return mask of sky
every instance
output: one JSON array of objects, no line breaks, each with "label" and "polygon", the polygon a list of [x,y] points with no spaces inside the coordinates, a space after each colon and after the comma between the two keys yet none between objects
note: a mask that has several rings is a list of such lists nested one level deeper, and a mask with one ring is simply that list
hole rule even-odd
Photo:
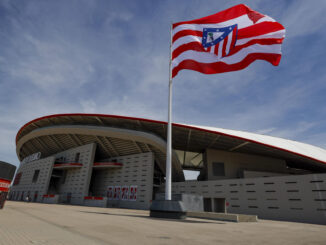
[{"label": "sky", "polygon": [[286,36],[282,49],[282,58],[279,66],[275,67],[264,61],[256,61],[247,68],[241,71],[212,75],[206,75],[188,70],[182,70],[173,81],[173,122],[216,127],[246,131],[290,139],[326,148],[326,34],[324,30],[326,25],[326,0],[305,1],[275,0],[236,1],[206,0],[155,1],[137,0],[130,1],[96,0],[31,0],[27,1],[11,0],[0,0],[0,160],[19,165],[15,149],[15,137],[20,127],[29,121],[42,116],[59,113],[97,113],[139,117],[167,121],[169,64],[170,27],[171,23],[194,19],[213,14],[237,4],[244,3],[256,11],[270,16],[282,24],[286,29]]}]

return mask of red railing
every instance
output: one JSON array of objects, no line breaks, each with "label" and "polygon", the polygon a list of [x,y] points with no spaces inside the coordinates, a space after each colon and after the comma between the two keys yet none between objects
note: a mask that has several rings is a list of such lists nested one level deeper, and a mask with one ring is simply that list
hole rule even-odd
[{"label": "red railing", "polygon": [[80,163],[70,162],[72,163],[56,163],[55,162],[54,167],[58,167],[73,166],[84,166]]},{"label": "red railing", "polygon": [[123,165],[122,163],[112,162],[94,162],[93,166],[109,166],[122,167]]},{"label": "red railing", "polygon": [[53,194],[46,194],[42,196],[45,198],[53,198],[56,196]]},{"label": "red railing", "polygon": [[87,200],[103,200],[103,197],[91,196],[85,196],[84,199]]}]

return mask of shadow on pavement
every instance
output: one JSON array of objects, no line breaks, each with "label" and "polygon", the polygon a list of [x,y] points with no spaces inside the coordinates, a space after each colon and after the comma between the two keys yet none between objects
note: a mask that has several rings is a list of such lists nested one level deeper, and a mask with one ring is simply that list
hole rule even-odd
[{"label": "shadow on pavement", "polygon": [[221,224],[225,224],[225,223],[213,221],[206,221],[188,220],[169,219],[157,218],[153,218],[149,216],[137,215],[120,214],[116,214],[104,212],[99,212],[87,211],[83,211],[79,210],[79,212],[86,213],[91,213],[105,215],[123,216],[130,217],[134,217],[148,219],[155,220],[170,221],[186,223],[204,223]]}]

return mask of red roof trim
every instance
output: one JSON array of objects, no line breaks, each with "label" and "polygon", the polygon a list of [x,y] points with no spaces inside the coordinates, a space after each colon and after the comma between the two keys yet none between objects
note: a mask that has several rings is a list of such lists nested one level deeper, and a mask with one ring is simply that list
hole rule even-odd
[{"label": "red roof trim", "polygon": [[[115,118],[122,119],[137,120],[161,124],[167,124],[167,122],[160,121],[149,119],[139,118],[135,117],[121,116],[116,115],[98,114],[77,113],[73,113],[69,114],[55,114],[37,118],[25,124],[18,132],[16,136],[16,145],[20,133],[24,129],[29,125],[35,122],[45,119],[57,117],[72,116],[85,116],[102,117]],[[176,123],[172,123],[173,126],[191,129],[202,131],[225,136],[237,139],[244,140],[249,142],[258,144],[272,148],[276,149],[293,154],[315,161],[325,164],[326,164],[326,161],[319,160],[312,157],[285,149],[275,146],[267,144],[237,136],[231,135],[216,131],[209,130],[193,126],[185,125]]]}]

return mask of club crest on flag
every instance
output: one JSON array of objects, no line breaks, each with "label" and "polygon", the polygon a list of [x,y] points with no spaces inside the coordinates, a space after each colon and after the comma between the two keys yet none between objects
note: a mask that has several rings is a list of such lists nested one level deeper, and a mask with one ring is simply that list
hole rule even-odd
[{"label": "club crest on flag", "polygon": [[235,45],[237,37],[237,24],[229,26],[220,28],[203,28],[202,44],[206,52],[210,52],[210,53],[214,54],[220,58],[227,56]]},{"label": "club crest on flag", "polygon": [[204,17],[198,19],[174,23],[172,27],[171,64],[173,78],[178,74],[180,70],[192,70],[206,74],[212,74],[237,71],[245,68],[257,60],[264,60],[276,66],[279,65],[281,57],[281,48],[285,35],[285,28],[271,17],[253,10],[244,4],[239,4],[223,11]]}]

